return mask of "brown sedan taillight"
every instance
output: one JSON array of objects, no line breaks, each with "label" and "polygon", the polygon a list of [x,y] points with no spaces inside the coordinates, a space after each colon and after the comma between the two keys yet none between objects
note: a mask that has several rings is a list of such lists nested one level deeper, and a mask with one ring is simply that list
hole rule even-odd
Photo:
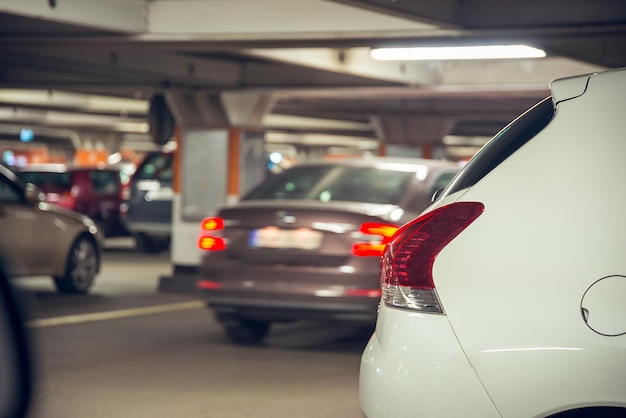
[{"label": "brown sedan taillight", "polygon": [[397,225],[369,222],[361,224],[360,233],[370,238],[364,242],[358,242],[352,245],[352,254],[358,256],[372,256],[379,257],[382,255],[387,244],[398,229]]},{"label": "brown sedan taillight", "polygon": [[215,235],[215,231],[221,231],[224,227],[224,222],[222,218],[216,217],[204,219],[201,224],[201,231],[198,243],[198,247],[203,250],[212,251],[220,251],[226,249],[226,242],[224,238]]}]

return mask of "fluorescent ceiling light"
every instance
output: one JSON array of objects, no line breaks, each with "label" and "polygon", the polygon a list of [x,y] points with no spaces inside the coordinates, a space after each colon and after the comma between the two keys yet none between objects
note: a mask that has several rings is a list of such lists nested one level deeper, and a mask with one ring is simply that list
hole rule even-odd
[{"label": "fluorescent ceiling light", "polygon": [[370,53],[371,57],[376,60],[458,60],[481,59],[503,59],[526,58],[541,58],[546,56],[546,52],[540,49],[524,45],[490,45],[488,46],[468,46],[446,47],[419,47],[397,48],[384,48],[372,49]]}]

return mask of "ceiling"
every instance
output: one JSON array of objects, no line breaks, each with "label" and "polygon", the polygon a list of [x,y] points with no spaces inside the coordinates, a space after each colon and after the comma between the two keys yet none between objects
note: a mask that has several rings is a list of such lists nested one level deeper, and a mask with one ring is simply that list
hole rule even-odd
[{"label": "ceiling", "polygon": [[[370,144],[384,136],[374,121],[391,116],[424,119],[441,118],[451,122],[445,135],[470,139],[491,136],[534,103],[549,94],[548,85],[555,78],[626,66],[626,3],[622,0],[527,0],[523,2],[498,0],[111,0],[0,0],[0,134],[9,137],[27,124],[40,132],[39,137],[79,137],[88,131],[132,137],[146,136],[148,101],[154,95],[175,92],[219,95],[225,92],[268,95],[273,99],[261,122],[269,132],[267,138],[277,142]],[[546,59],[381,62],[368,57],[371,47],[396,46],[469,45],[495,43],[522,43],[545,49]],[[402,142],[409,144],[420,142],[408,136]]]}]

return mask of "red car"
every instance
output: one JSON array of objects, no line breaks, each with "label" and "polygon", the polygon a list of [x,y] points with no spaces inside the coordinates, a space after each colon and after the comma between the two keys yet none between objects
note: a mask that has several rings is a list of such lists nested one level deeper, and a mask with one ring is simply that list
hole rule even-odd
[{"label": "red car", "polygon": [[48,202],[67,208],[86,215],[94,220],[104,235],[108,237],[129,235],[127,231],[121,222],[119,209],[122,202],[122,185],[120,171],[114,168],[106,168],[67,166],[63,164],[43,164],[29,166],[19,169],[16,174],[21,181],[34,184],[44,192]]}]

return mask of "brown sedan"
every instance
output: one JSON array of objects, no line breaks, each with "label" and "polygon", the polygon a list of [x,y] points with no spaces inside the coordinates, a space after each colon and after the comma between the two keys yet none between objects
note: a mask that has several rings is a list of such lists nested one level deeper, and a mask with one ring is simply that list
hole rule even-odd
[{"label": "brown sedan", "polygon": [[378,271],[379,257],[386,242],[399,226],[413,218],[429,205],[434,192],[447,184],[460,168],[456,164],[436,160],[381,158],[334,160],[299,165],[269,178],[245,196],[236,205],[222,208],[215,218],[204,219],[198,245],[207,251],[201,263],[198,285],[208,304],[233,341],[240,343],[260,342],[267,334],[272,323],[297,320],[329,320],[352,321],[374,324],[380,295]]}]

